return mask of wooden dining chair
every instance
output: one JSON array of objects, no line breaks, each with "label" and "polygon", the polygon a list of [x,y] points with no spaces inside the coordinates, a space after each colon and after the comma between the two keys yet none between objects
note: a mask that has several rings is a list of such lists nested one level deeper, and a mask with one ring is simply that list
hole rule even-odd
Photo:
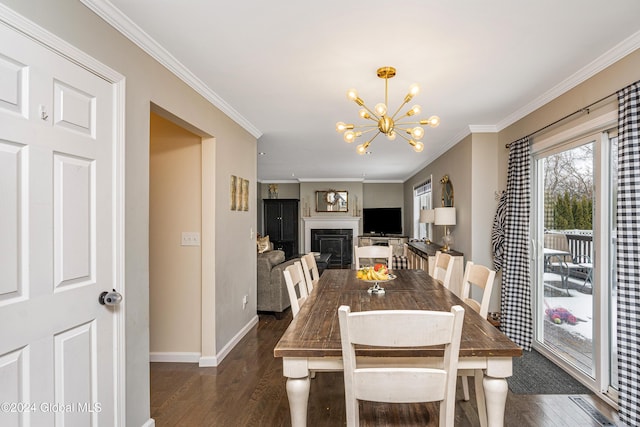
[{"label": "wooden dining chair", "polygon": [[[496,273],[492,270],[485,266],[468,261],[466,264],[462,287],[461,299],[482,317],[487,318],[491,295]],[[465,402],[469,400],[468,376],[474,375],[476,380],[476,400],[479,411],[485,411],[484,392],[481,381],[482,377],[482,370],[459,370],[457,375],[461,377]],[[479,303],[476,299],[471,298],[471,291],[473,287],[482,290],[482,296]]]},{"label": "wooden dining chair", "polygon": [[[306,300],[308,296],[308,292],[302,269],[301,262],[296,260],[294,264],[287,266],[283,272],[284,277],[288,292],[293,316],[296,317],[302,305]],[[298,291],[295,290],[297,286]]]},{"label": "wooden dining chair", "polygon": [[[344,371],[347,426],[359,426],[360,415],[358,401],[399,403],[440,402],[439,426],[454,426],[456,374],[464,314],[464,308],[454,305],[449,312],[418,310],[390,310],[355,312],[351,314],[349,306],[342,306],[338,309]],[[400,361],[395,366],[392,361],[401,359],[396,357],[389,358],[389,363],[376,368],[359,368],[356,356],[355,345],[386,347],[444,346],[444,355],[436,367],[403,367]]]},{"label": "wooden dining chair", "polygon": [[[372,246],[355,246],[354,248],[355,268],[358,269],[362,266],[367,265],[373,266],[376,260],[383,260],[389,270],[392,268],[393,251],[391,246],[374,245]],[[360,259],[368,259],[367,263],[360,263]]]},{"label": "wooden dining chair", "polygon": [[451,279],[454,266],[454,258],[449,254],[437,250],[435,257],[432,277],[439,281],[442,285],[448,289],[450,289]]},{"label": "wooden dining chair", "polygon": [[307,286],[308,293],[312,293],[311,292],[317,283],[319,279],[319,271],[315,260],[315,256],[311,253],[301,256],[301,262],[306,284]]}]

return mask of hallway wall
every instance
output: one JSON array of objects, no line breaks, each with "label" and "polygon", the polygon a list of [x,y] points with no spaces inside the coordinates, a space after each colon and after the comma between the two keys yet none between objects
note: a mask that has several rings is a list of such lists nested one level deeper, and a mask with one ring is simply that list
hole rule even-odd
[{"label": "hallway wall", "polygon": [[157,360],[158,353],[172,353],[174,361],[181,356],[195,358],[192,362],[197,362],[201,349],[201,246],[181,246],[181,232],[201,232],[201,138],[169,121],[151,112],[150,133],[150,185],[149,264],[150,346],[151,360]]}]

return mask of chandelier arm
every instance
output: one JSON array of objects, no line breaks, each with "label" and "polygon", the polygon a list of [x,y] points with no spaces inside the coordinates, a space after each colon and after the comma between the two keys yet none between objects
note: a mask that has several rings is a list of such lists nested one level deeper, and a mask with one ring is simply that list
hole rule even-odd
[{"label": "chandelier arm", "polygon": [[366,142],[367,148],[368,146],[377,136],[381,134],[381,133],[379,130],[370,140]]},{"label": "chandelier arm", "polygon": [[[395,117],[400,111],[408,102],[409,101],[405,100],[403,102],[394,113],[391,117],[395,122]],[[406,116],[406,114],[400,118],[400,119]]]},{"label": "chandelier arm", "polygon": [[[413,124],[420,125],[424,125],[418,121],[416,122],[400,122],[400,124],[405,125],[409,125]],[[397,124],[400,121],[396,121]],[[400,120],[403,118],[399,119]]]},{"label": "chandelier arm", "polygon": [[369,119],[371,120],[376,121],[380,120],[380,117],[376,114],[375,110],[371,110],[367,105],[363,103],[361,106],[369,112],[372,116],[373,117],[375,117],[375,120],[372,118]]},{"label": "chandelier arm", "polygon": [[400,133],[395,133],[399,136],[404,139],[408,142],[410,143],[411,140],[402,134]]},{"label": "chandelier arm", "polygon": [[394,127],[394,130],[398,130],[406,132],[410,132],[410,130],[411,129],[400,126],[396,123]]},{"label": "chandelier arm", "polygon": [[[360,136],[361,136],[367,133],[377,130],[377,127],[371,127],[370,129],[364,130],[362,131]],[[379,129],[378,132],[379,134]]]},{"label": "chandelier arm", "polygon": [[355,124],[353,130],[360,129],[366,129],[364,128],[376,129],[378,128],[377,124],[373,124],[371,125],[359,125],[355,126]]}]

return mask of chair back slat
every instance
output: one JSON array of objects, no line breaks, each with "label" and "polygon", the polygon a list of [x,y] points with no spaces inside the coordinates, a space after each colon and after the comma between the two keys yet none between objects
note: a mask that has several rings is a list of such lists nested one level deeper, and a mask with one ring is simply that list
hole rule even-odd
[{"label": "chair back slat", "polygon": [[290,301],[293,317],[297,316],[301,306],[306,300],[308,296],[308,292],[307,287],[302,270],[301,263],[300,261],[295,261],[294,264],[287,266],[283,272],[284,277]]},{"label": "chair back slat", "polygon": [[319,279],[319,271],[315,260],[315,256],[311,253],[301,256],[301,262],[305,280],[307,287],[308,293],[312,293],[311,292],[317,283]]},{"label": "chair back slat", "polygon": [[433,277],[441,283],[442,285],[448,289],[450,289],[451,279],[453,271],[454,265],[454,258],[449,254],[437,250],[434,262]]},{"label": "chair back slat", "polygon": [[[374,245],[374,246],[354,246],[355,268],[358,269],[362,266],[370,264],[376,260],[384,260],[384,262],[390,270],[392,266],[393,251],[391,246]],[[360,263],[361,259],[369,259],[368,264]]]},{"label": "chair back slat", "polygon": [[[495,279],[495,272],[485,266],[468,261],[465,268],[461,297],[465,303],[470,306],[483,317],[487,316],[493,286]],[[480,304],[475,300],[471,299],[471,289],[474,286],[482,290],[482,298]]]}]

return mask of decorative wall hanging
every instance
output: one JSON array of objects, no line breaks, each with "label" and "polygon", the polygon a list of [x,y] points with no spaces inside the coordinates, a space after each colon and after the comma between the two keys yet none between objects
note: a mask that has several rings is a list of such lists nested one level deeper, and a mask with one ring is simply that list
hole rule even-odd
[{"label": "decorative wall hanging", "polygon": [[249,181],[240,177],[234,175],[230,175],[230,210],[243,211],[249,211]]},{"label": "decorative wall hanging", "polygon": [[442,188],[442,207],[454,207],[454,192],[453,187],[448,175],[444,175],[441,180]]}]

